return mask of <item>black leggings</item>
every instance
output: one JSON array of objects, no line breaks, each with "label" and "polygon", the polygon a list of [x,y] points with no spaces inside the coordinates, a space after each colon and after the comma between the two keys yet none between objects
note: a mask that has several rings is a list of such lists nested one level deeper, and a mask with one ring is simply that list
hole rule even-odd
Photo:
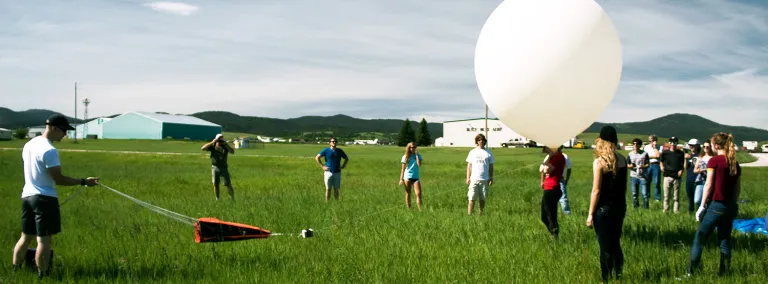
[{"label": "black leggings", "polygon": [[623,223],[626,211],[626,205],[604,205],[598,208],[593,219],[593,224],[596,234],[600,252],[600,263],[603,280],[608,280],[614,271],[618,277],[621,273],[624,260],[623,252],[620,243]]},{"label": "black leggings", "polygon": [[544,190],[541,205],[541,220],[545,225],[550,233],[555,236],[558,236],[559,232],[558,217],[558,202],[562,195],[562,191],[558,188],[550,190]]},{"label": "black leggings", "polygon": [[686,191],[688,202],[688,211],[689,213],[693,213],[695,209],[694,206],[695,187],[696,187],[695,181],[686,181]]}]

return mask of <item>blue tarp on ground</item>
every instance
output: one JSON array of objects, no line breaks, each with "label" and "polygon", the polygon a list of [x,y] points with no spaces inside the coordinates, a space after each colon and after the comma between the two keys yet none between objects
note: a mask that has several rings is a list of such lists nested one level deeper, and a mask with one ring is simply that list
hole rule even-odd
[{"label": "blue tarp on ground", "polygon": [[768,216],[765,218],[743,219],[734,220],[733,224],[733,228],[738,231],[747,234],[751,233],[755,233],[762,234],[768,236],[768,224],[766,224],[766,219]]}]

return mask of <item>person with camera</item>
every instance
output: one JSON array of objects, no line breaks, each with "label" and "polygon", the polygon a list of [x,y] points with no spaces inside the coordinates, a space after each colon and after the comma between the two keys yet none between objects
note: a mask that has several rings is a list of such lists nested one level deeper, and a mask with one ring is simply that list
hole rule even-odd
[{"label": "person with camera", "polygon": [[53,142],[61,141],[67,134],[67,130],[75,130],[63,115],[55,114],[46,119],[46,127],[43,134],[32,139],[24,145],[22,152],[25,182],[21,196],[22,202],[21,226],[22,234],[14,249],[13,262],[13,270],[16,271],[24,261],[28,248],[36,235],[37,247],[35,254],[35,261],[38,271],[38,277],[42,278],[50,273],[49,269],[52,253],[52,236],[61,232],[60,212],[56,185],[65,186],[94,186],[98,184],[99,177],[74,178],[63,175],[58,150],[53,146]]},{"label": "person with camera", "polygon": [[217,134],[215,138],[210,142],[202,146],[201,150],[210,152],[210,157],[212,165],[212,183],[213,183],[216,200],[219,200],[220,196],[220,189],[219,184],[222,179],[224,184],[227,188],[232,201],[234,201],[234,190],[231,184],[231,180],[227,162],[228,154],[234,154],[235,152],[233,148],[225,141],[222,134]]}]

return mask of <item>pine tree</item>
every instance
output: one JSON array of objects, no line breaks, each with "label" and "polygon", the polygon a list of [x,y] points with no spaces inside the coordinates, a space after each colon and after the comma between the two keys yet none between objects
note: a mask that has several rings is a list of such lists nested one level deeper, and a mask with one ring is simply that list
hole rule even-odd
[{"label": "pine tree", "polygon": [[432,143],[432,139],[428,129],[428,126],[426,121],[423,117],[420,123],[418,131],[416,134],[416,142],[418,146],[430,146]]},{"label": "pine tree", "polygon": [[406,119],[405,121],[398,137],[398,146],[405,147],[408,143],[412,142],[416,142],[415,132],[414,131],[411,126],[409,119]]}]

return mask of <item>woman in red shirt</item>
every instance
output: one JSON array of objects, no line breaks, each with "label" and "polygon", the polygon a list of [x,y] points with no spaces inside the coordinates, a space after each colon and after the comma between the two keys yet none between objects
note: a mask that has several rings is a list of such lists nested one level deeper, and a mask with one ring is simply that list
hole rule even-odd
[{"label": "woman in red shirt", "polygon": [[694,238],[687,272],[689,276],[696,270],[701,268],[700,262],[702,251],[702,244],[717,227],[718,241],[720,245],[720,263],[719,272],[721,276],[730,269],[731,250],[731,233],[734,219],[737,215],[738,211],[737,201],[740,194],[740,181],[741,169],[739,164],[736,160],[732,134],[720,132],[713,135],[711,142],[717,155],[709,159],[707,170],[707,179],[705,185],[700,207],[696,214],[696,219],[700,224]]},{"label": "woman in red shirt", "polygon": [[561,152],[552,149],[548,147],[544,147],[542,151],[550,156],[542,163],[542,174],[545,176],[541,183],[543,191],[543,195],[541,203],[541,220],[547,228],[549,232],[555,239],[559,239],[558,208],[558,202],[562,196],[562,192],[560,188],[560,182],[565,165],[565,158]]}]

